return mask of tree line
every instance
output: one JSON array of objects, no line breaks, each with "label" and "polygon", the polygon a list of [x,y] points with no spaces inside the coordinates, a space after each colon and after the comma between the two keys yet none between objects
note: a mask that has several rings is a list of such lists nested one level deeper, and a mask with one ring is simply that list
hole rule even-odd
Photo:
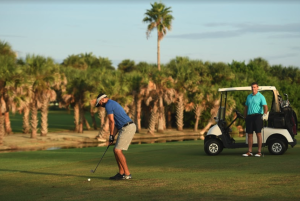
[{"label": "tree line", "polygon": [[[17,58],[15,53],[7,42],[0,41],[0,143],[2,143],[4,135],[12,132],[8,113],[20,112],[23,116],[23,132],[30,134],[33,139],[37,136],[38,116],[38,109],[41,113],[41,120],[40,136],[46,136],[48,132],[48,111],[50,102],[58,102],[60,107],[65,107],[74,111],[74,122],[75,132],[83,132],[83,128],[86,121],[84,114],[89,112],[93,121],[93,129],[97,129],[97,116],[99,117],[101,130],[100,137],[104,137],[108,131],[108,123],[105,117],[105,108],[94,108],[97,95],[102,92],[106,94],[111,99],[118,101],[137,125],[137,133],[143,127],[148,129],[148,133],[161,132],[168,128],[176,127],[177,130],[193,127],[195,131],[205,132],[214,122],[213,118],[216,114],[219,106],[219,97],[218,88],[242,86],[249,86],[251,82],[256,81],[262,86],[275,86],[281,94],[288,93],[291,103],[297,114],[300,104],[300,69],[296,67],[285,67],[281,65],[269,65],[267,61],[261,58],[252,59],[248,63],[235,61],[229,63],[192,60],[187,57],[177,57],[162,65],[159,71],[157,65],[144,62],[136,63],[128,59],[122,61],[116,70],[108,58],[98,57],[90,53],[71,55],[64,59],[62,63],[58,64],[51,58],[38,55],[28,55],[24,58]],[[236,94],[235,98],[230,98],[228,116],[233,119],[232,109],[243,110],[246,97],[246,94]]]}]

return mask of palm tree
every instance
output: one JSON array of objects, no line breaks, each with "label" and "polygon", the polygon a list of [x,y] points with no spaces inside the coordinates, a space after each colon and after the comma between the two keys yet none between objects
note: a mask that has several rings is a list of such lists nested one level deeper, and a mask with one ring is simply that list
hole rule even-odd
[{"label": "palm tree", "polygon": [[65,59],[64,60],[62,64],[64,67],[71,66],[74,68],[84,70],[88,68],[88,67],[87,63],[86,63],[84,58],[79,56],[80,55],[70,55]]},{"label": "palm tree", "polygon": [[75,128],[76,132],[83,132],[83,122],[89,130],[90,126],[84,116],[85,109],[90,108],[91,117],[93,122],[93,126],[96,130],[97,126],[95,120],[94,113],[98,111],[99,115],[103,116],[103,110],[94,108],[94,102],[93,98],[98,95],[99,91],[97,92],[95,91],[100,84],[101,86],[101,80],[108,74],[116,69],[112,66],[112,62],[107,58],[97,57],[90,53],[86,53],[84,54],[72,55],[67,58],[63,61],[62,66],[68,78],[67,90],[61,95],[60,103],[60,107],[68,107],[70,104],[74,109],[74,118]]},{"label": "palm tree", "polygon": [[84,93],[89,89],[87,89],[89,86],[87,82],[89,78],[87,71],[73,68],[65,68],[65,73],[67,77],[68,82],[65,93],[62,94],[62,97],[63,103],[59,103],[67,107],[70,105],[73,106],[74,111],[74,115],[75,131],[81,133],[83,132],[84,112],[84,104],[85,106],[84,97]]},{"label": "palm tree", "polygon": [[[142,73],[138,71],[136,71],[126,74],[125,79],[127,79],[127,82],[130,83],[130,90],[132,94],[133,97],[133,101],[131,105],[131,115],[133,119],[137,126],[137,134],[141,129],[141,120],[142,106],[142,102],[149,92],[148,84],[149,82],[149,78],[147,73]],[[141,65],[145,65],[143,64],[138,64]]]},{"label": "palm tree", "polygon": [[21,99],[19,99],[19,97],[15,95],[16,91],[15,90],[18,85],[19,87],[20,79],[22,78],[22,74],[20,68],[16,65],[15,60],[15,56],[10,55],[9,53],[11,49],[10,45],[4,42],[0,41],[0,78],[1,76],[0,83],[0,144],[2,144],[5,133],[5,120],[4,115],[9,112],[10,109],[14,113],[16,109],[20,103]]},{"label": "palm tree", "polygon": [[115,69],[112,65],[112,61],[107,58],[102,57],[98,56],[100,57],[96,57],[93,61],[90,67],[94,69],[98,69],[105,70],[114,71]]},{"label": "palm tree", "polygon": [[[93,91],[95,92],[93,96],[95,98],[101,91],[101,93],[105,93],[108,97],[108,98],[116,101],[121,105],[122,105],[126,113],[130,115],[130,105],[131,105],[133,101],[133,97],[130,93],[130,85],[128,81],[127,83],[127,77],[123,75],[124,74],[120,71],[108,71],[108,73],[103,74],[101,78],[101,76],[97,76],[96,78],[92,79],[93,80],[97,79],[98,83],[93,85],[97,86]],[[105,138],[109,133],[109,127],[108,123],[109,123],[107,116],[105,119],[104,125],[100,131],[98,137],[101,138]],[[101,116],[104,116],[102,112]]]},{"label": "palm tree", "polygon": [[51,58],[46,58],[42,56],[37,55],[27,55],[25,60],[26,62],[25,70],[24,70],[27,74],[32,76],[32,84],[31,89],[33,93],[31,103],[31,138],[36,138],[37,133],[38,119],[38,109],[41,108],[41,136],[46,136],[48,132],[48,105],[50,101],[56,101],[56,93],[52,87],[59,86],[61,78],[59,72],[58,66],[54,64],[54,60]]},{"label": "palm tree", "polygon": [[134,71],[136,67],[135,66],[135,62],[132,60],[127,59],[125,60],[124,60],[120,63],[118,65],[118,70],[119,70],[126,73]]},{"label": "palm tree", "polygon": [[186,57],[176,57],[176,59],[171,60],[168,66],[171,70],[172,74],[172,78],[174,79],[174,83],[173,85],[176,92],[176,118],[177,130],[181,131],[183,128],[184,106],[187,102],[187,99],[186,94],[189,83],[195,83],[195,81],[193,78],[194,72],[193,74],[193,69],[191,68],[189,59]]},{"label": "palm tree", "polygon": [[171,77],[167,68],[162,68],[162,71],[157,71],[159,70],[153,71],[150,75],[149,88],[153,89],[148,91],[150,91],[148,96],[145,101],[147,105],[151,105],[152,110],[151,111],[151,115],[150,119],[148,132],[149,134],[153,134],[154,132],[156,123],[158,124],[157,128],[158,132],[162,132],[164,131],[166,127],[165,116],[165,109],[163,104],[165,99],[165,103],[169,104],[171,103],[173,99],[175,94],[175,90],[172,87],[174,81],[172,77]]},{"label": "palm tree", "polygon": [[[7,92],[4,100],[6,103],[7,109],[5,113],[4,112],[5,120],[5,130],[6,134],[10,134],[12,132],[9,115],[9,110],[8,108],[11,104],[13,100],[15,93],[14,94],[15,86],[13,85],[9,85],[11,86],[6,86]],[[0,42],[0,55],[5,56],[11,58],[11,64],[15,63],[16,59],[16,52],[13,51],[11,46],[7,42],[1,41]],[[7,93],[11,94],[8,97]]]},{"label": "palm tree", "polygon": [[[209,74],[212,74],[210,88],[210,92],[204,97],[206,102],[207,108],[210,109],[210,116],[209,120],[207,124],[200,132],[200,134],[204,134],[210,127],[211,125],[215,123],[214,117],[216,116],[219,108],[220,104],[218,89],[220,87],[230,87],[230,86],[232,82],[235,78],[235,74],[231,71],[230,67],[224,63],[220,62],[216,63],[212,63],[207,62],[204,64],[208,67],[209,71]],[[227,99],[227,107],[226,116],[231,115],[232,112],[236,105],[236,104],[232,97]]]},{"label": "palm tree", "polygon": [[161,70],[160,63],[160,42],[167,33],[167,30],[171,30],[171,24],[173,19],[174,19],[172,15],[169,13],[173,12],[171,11],[171,7],[166,7],[163,3],[159,3],[155,2],[155,3],[150,5],[153,7],[149,10],[148,8],[145,14],[146,16],[143,20],[143,22],[148,23],[149,23],[146,34],[148,39],[149,37],[151,32],[155,27],[157,30],[157,64],[159,72]]},{"label": "palm tree", "polygon": [[[29,121],[30,117],[29,118],[30,112],[30,101],[32,96],[32,92],[31,87],[32,83],[30,83],[31,80],[30,75],[25,75],[27,76],[22,76],[24,77],[24,81],[22,83],[21,87],[18,88],[18,93],[23,97],[24,101],[24,102],[18,109],[18,110],[20,114],[23,113],[23,133],[26,134],[30,133],[30,125]],[[25,62],[22,58],[16,60],[18,61],[16,62],[17,66],[21,68],[24,73],[25,71]]]}]

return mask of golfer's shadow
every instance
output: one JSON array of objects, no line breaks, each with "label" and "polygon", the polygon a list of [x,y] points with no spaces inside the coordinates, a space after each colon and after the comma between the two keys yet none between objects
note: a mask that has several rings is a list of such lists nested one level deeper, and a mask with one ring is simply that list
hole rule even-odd
[{"label": "golfer's shadow", "polygon": [[87,177],[96,179],[100,179],[107,180],[107,178],[105,177],[98,177],[95,175],[89,172],[90,174],[89,176],[88,174],[82,175],[66,174],[53,173],[43,172],[26,171],[22,170],[18,170],[4,169],[0,169],[0,171],[10,172],[21,173],[27,174],[44,175],[50,175],[62,177],[63,176],[67,176],[65,177],[70,176],[77,177],[86,179]]}]

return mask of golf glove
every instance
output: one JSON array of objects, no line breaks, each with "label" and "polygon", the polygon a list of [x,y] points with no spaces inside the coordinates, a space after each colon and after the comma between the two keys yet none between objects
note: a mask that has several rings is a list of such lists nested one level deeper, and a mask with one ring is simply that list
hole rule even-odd
[{"label": "golf glove", "polygon": [[262,119],[263,120],[267,121],[268,120],[269,112],[267,114],[263,114]]},{"label": "golf glove", "polygon": [[112,143],[114,141],[114,137],[115,136],[111,135],[109,137],[109,143]]}]

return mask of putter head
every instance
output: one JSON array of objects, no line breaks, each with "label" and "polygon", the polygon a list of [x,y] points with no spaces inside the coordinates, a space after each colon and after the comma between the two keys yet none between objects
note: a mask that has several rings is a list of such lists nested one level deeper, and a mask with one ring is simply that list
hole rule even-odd
[{"label": "putter head", "polygon": [[94,170],[90,170],[91,173],[94,173]]}]

